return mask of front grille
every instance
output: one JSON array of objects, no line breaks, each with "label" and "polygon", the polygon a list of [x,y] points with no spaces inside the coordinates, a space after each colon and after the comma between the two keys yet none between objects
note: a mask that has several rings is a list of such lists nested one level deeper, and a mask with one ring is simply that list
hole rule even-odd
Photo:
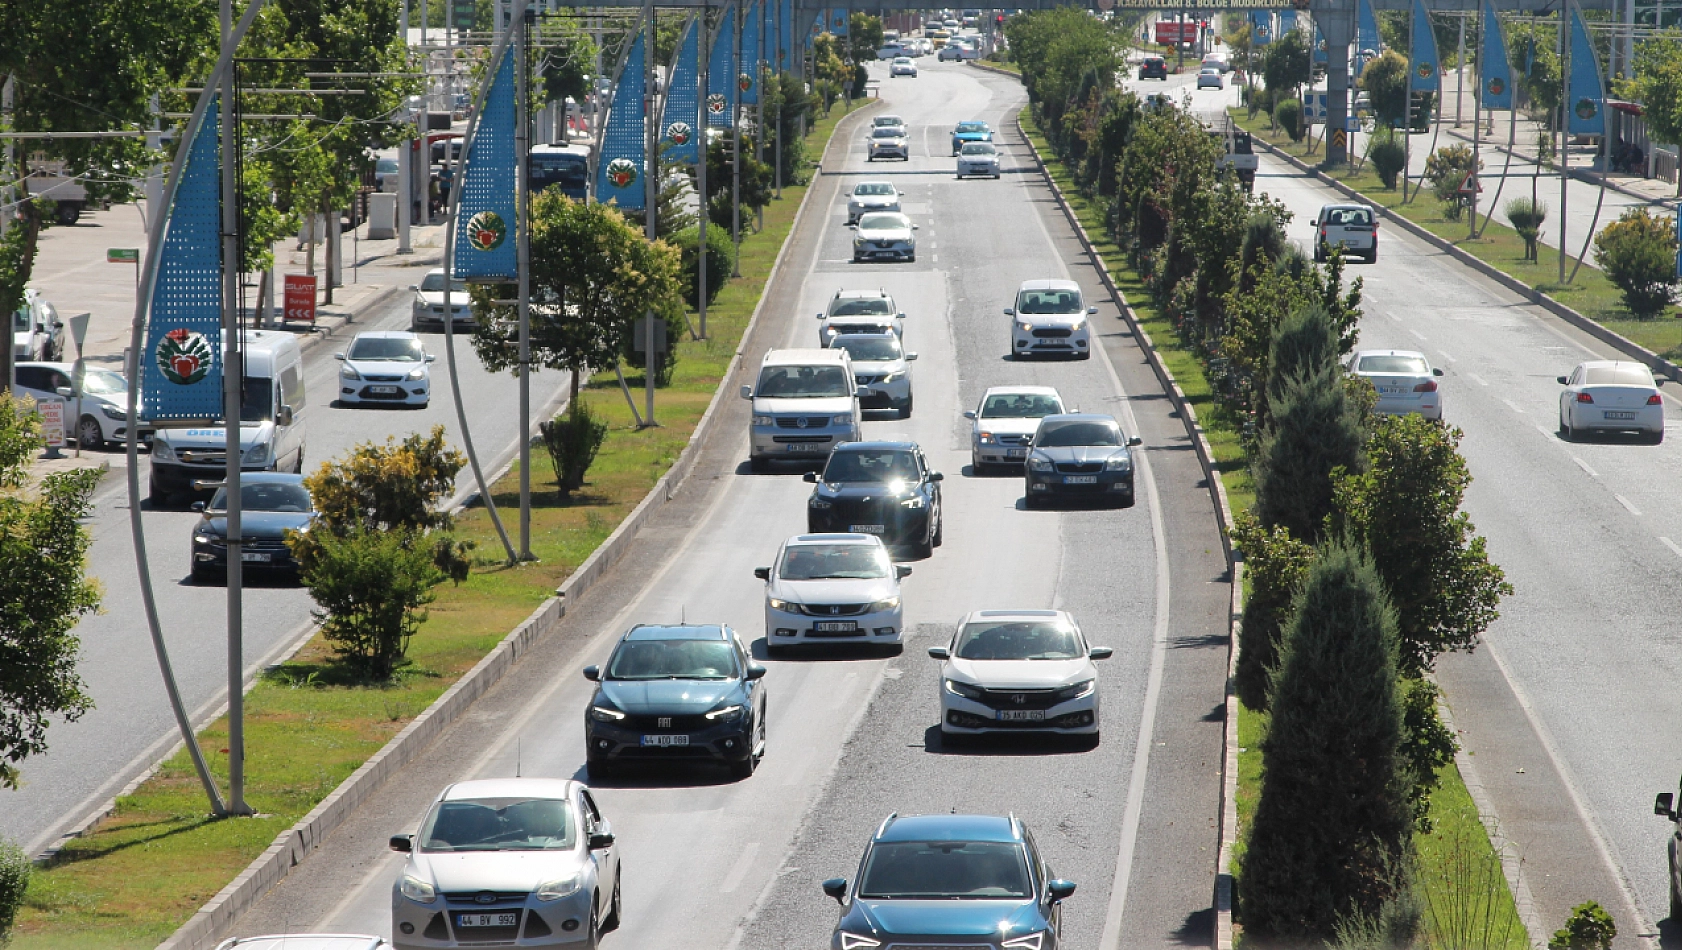
[{"label": "front grille", "polygon": [[888,946],[888,950],[991,950],[992,944],[911,944],[895,943]]},{"label": "front grille", "polygon": [[1070,336],[1072,331],[1067,328],[1036,328],[1032,332],[1035,337],[1040,338],[1066,338]]},{"label": "front grille", "polygon": [[814,638],[854,638],[867,636],[870,632],[862,627],[847,631],[822,631],[814,629],[807,631],[807,636]]},{"label": "front grille", "polygon": [[622,728],[638,731],[651,732],[686,732],[706,728],[712,724],[702,715],[675,715],[669,716],[647,715],[631,715],[618,725]]},{"label": "front grille", "polygon": [[1071,474],[1094,474],[1102,471],[1104,463],[1096,462],[1064,463],[1060,462],[1055,465],[1057,472]]},{"label": "front grille", "polygon": [[[467,907],[483,906],[494,907],[501,904],[514,903],[523,903],[528,896],[528,892],[523,891],[518,892],[463,891],[465,892],[444,892],[443,896],[447,903],[454,905],[458,904]],[[494,899],[486,903],[480,903],[479,898],[487,893]]]},{"label": "front grille", "polygon": [[364,374],[362,378],[366,381],[371,382],[399,382],[403,380],[403,377],[399,375],[374,375]]},{"label": "front grille", "polygon": [[1057,696],[1058,690],[1050,689],[1029,689],[1007,690],[981,689],[980,703],[996,709],[1047,709],[1058,704]]},{"label": "front grille", "polygon": [[994,437],[996,442],[1002,445],[1026,446],[1031,444],[1033,436],[1029,434],[1011,435],[1013,434],[996,434]]},{"label": "front grille", "polygon": [[676,758],[710,758],[713,753],[709,746],[702,744],[692,744],[684,746],[644,746],[629,744],[620,747],[619,756],[629,758],[671,759]]},{"label": "front grille", "polygon": [[951,710],[945,720],[950,724],[962,728],[998,730],[1042,730],[1050,728],[1076,728],[1093,725],[1093,714],[1089,711],[1082,711],[1042,720],[1017,720],[1007,721]]},{"label": "front grille", "polygon": [[882,381],[885,377],[881,375],[856,375],[855,380],[858,385],[871,385]]},{"label": "front grille", "polygon": [[875,241],[873,242],[876,247],[882,249],[889,249],[895,247],[899,242],[891,240],[887,240],[885,241]]},{"label": "front grille", "polygon": [[775,419],[778,428],[823,428],[829,426],[830,416],[780,416]]},{"label": "front grille", "polygon": [[183,462],[195,464],[215,464],[222,465],[226,463],[226,456],[225,451],[186,450],[178,453]]},{"label": "front grille", "polygon": [[865,613],[871,605],[867,604],[853,604],[815,605],[810,604],[798,605],[800,612],[806,615],[817,617],[854,616]]},{"label": "front grille", "polygon": [[786,436],[778,435],[773,437],[773,442],[783,444],[828,444],[832,437],[823,435],[799,436]]},{"label": "front grille", "polygon": [[364,387],[359,394],[361,398],[373,400],[402,400],[406,398],[405,392],[400,387],[396,387],[396,392],[377,392],[373,391],[372,387]]}]

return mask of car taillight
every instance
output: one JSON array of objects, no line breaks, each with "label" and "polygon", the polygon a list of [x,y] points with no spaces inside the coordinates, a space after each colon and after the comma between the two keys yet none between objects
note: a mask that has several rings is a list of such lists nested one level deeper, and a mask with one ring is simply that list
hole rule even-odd
[{"label": "car taillight", "polygon": [[1412,391],[1419,393],[1435,392],[1437,389],[1437,385],[1434,380],[1427,380],[1416,385]]},{"label": "car taillight", "polygon": [[1662,396],[1656,392],[1651,394],[1646,402],[1647,405],[1662,405]]},{"label": "car taillight", "polygon": [[1576,395],[1576,400],[1578,403],[1591,404],[1594,402],[1592,395],[1586,392],[1581,392]]}]

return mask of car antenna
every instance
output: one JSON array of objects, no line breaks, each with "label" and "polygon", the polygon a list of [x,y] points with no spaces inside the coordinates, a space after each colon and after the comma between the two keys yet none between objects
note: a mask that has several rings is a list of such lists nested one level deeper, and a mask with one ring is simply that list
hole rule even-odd
[{"label": "car antenna", "polygon": [[680,605],[680,625],[686,625],[686,605]]},{"label": "car antenna", "polygon": [[523,754],[523,739],[517,737],[516,778],[521,777],[522,762]]}]

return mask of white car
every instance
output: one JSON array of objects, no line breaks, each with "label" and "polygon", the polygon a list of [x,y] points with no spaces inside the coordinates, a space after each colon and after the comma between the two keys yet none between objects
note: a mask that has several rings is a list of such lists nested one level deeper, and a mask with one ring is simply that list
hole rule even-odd
[{"label": "white car", "polygon": [[1079,359],[1089,359],[1091,335],[1088,317],[1097,313],[1097,308],[1084,306],[1079,284],[1069,280],[1029,280],[1020,286],[1014,307],[1003,309],[1005,314],[1012,317],[1012,353],[1018,358],[1037,355],[1071,355]]},{"label": "white car", "polygon": [[1341,247],[1347,256],[1361,256],[1368,264],[1376,261],[1378,251],[1377,238],[1379,224],[1373,209],[1363,203],[1328,204],[1321,208],[1315,220],[1316,235],[1314,261],[1326,261],[1333,247]]},{"label": "white car", "polygon": [[858,183],[849,197],[847,208],[847,225],[855,224],[862,214],[873,211],[901,211],[901,195],[892,183],[881,181],[867,181]]},{"label": "white car", "polygon": [[1433,367],[1421,352],[1401,350],[1361,350],[1351,354],[1346,363],[1346,370],[1369,381],[1377,389],[1378,400],[1374,411],[1384,414],[1419,413],[1428,419],[1441,420],[1445,404],[1435,378],[1443,375],[1443,371]]},{"label": "white car", "polygon": [[[86,368],[81,396],[81,414],[79,422],[75,419],[76,397],[73,387],[74,363],[21,362],[15,365],[14,396],[27,396],[39,402],[45,399],[62,399],[65,403],[64,418],[65,438],[75,438],[83,448],[99,448],[107,442],[122,442],[127,438],[127,380],[122,374],[105,369]],[[155,428],[142,418],[137,427],[139,439],[144,443],[151,440]]]},{"label": "white car", "polygon": [[755,575],[766,582],[765,625],[767,652],[773,655],[785,653],[789,646],[818,643],[876,644],[896,648],[903,643],[903,615],[899,580],[912,572],[909,566],[895,565],[881,538],[864,534],[808,534],[791,537],[779,548],[773,566],[755,569]]},{"label": "white car", "polygon": [[862,410],[890,410],[896,412],[899,418],[909,418],[913,408],[913,398],[910,362],[917,359],[916,352],[904,352],[899,335],[890,331],[863,334],[845,333],[834,337],[830,347],[847,350],[851,357]]},{"label": "white car", "polygon": [[1559,432],[1567,441],[1585,437],[1594,432],[1617,431],[1634,431],[1644,435],[1651,444],[1663,442],[1665,414],[1663,400],[1650,369],[1644,364],[1625,361],[1589,361],[1579,364],[1569,375],[1556,378],[1563,386],[1559,406]]},{"label": "white car", "polygon": [[1212,66],[1201,69],[1196,80],[1196,88],[1200,90],[1205,88],[1224,89],[1224,84],[1220,70]]},{"label": "white car", "polygon": [[335,358],[343,363],[340,369],[338,401],[343,404],[392,404],[425,408],[429,404],[430,392],[429,365],[436,357],[426,353],[420,340],[414,333],[405,331],[370,331],[357,334],[347,352],[335,354]]},{"label": "white car", "polygon": [[1047,732],[1081,736],[1096,746],[1101,730],[1098,676],[1094,661],[1109,658],[1114,651],[1104,647],[1090,647],[1072,616],[1061,610],[980,610],[964,616],[948,646],[929,647],[929,656],[943,661],[939,679],[942,742],[955,743],[969,737],[989,733]]},{"label": "white car", "polygon": [[873,260],[887,259],[914,262],[916,258],[914,232],[917,228],[905,214],[893,212],[876,212],[863,215],[855,227],[856,232],[853,242],[853,261],[857,263]]},{"label": "white car", "polygon": [[990,464],[1019,466],[1024,463],[1041,418],[1068,412],[1056,388],[1042,386],[1000,386],[989,388],[984,394],[977,409],[965,411],[964,416],[973,421],[971,436],[972,473],[981,474]]},{"label": "white car", "polygon": [[880,158],[897,158],[909,162],[909,147],[906,127],[902,126],[877,126],[873,128],[867,140],[867,160],[872,162]]},{"label": "white car", "polygon": [[891,114],[883,114],[873,118],[872,123],[872,128],[897,127],[903,130],[906,128],[906,124],[902,116]]},{"label": "white car", "polygon": [[896,310],[894,299],[883,289],[869,290],[850,290],[840,289],[831,299],[825,312],[818,313],[820,346],[828,348],[839,334],[892,332],[903,338],[905,314]]},{"label": "white car", "polygon": [[983,142],[971,142],[963,146],[956,160],[956,177],[960,179],[972,176],[990,177],[997,180],[1000,176],[998,152],[992,144]]},{"label": "white car", "polygon": [[916,78],[918,74],[918,69],[916,65],[909,57],[900,56],[893,59],[890,65],[890,78],[904,76]]},{"label": "white car", "polygon": [[[411,285],[410,289],[413,294],[410,330],[417,332],[429,328],[444,329],[445,311],[445,291],[444,272],[441,268],[429,270],[420,285]],[[475,324],[467,283],[458,278],[452,280],[449,307],[454,329],[470,328]]]}]

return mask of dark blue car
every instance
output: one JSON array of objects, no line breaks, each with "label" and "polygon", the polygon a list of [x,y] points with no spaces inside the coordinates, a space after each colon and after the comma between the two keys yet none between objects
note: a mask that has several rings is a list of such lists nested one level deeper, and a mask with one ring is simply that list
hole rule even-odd
[{"label": "dark blue car", "polygon": [[1074,883],[1053,878],[1031,835],[1015,816],[935,815],[901,817],[890,815],[878,829],[862,858],[856,883],[840,877],[823,882],[823,890],[843,907],[832,938],[832,950],[871,950],[878,947],[951,944],[996,950],[1056,950],[1060,945],[1061,902],[1075,891]]},{"label": "dark blue car", "polygon": [[587,765],[593,780],[609,775],[622,763],[676,761],[724,762],[738,778],[750,777],[765,749],[766,668],[753,662],[733,628],[720,625],[636,625],[623,636],[605,666],[584,668],[585,677],[600,684],[585,714]]},{"label": "dark blue car", "polygon": [[[302,475],[265,472],[244,472],[241,477],[242,574],[248,578],[258,575],[296,578],[298,567],[285,540],[289,530],[307,530],[317,514]],[[195,502],[191,508],[201,514],[192,534],[190,558],[192,580],[201,583],[224,582],[227,570],[227,489],[218,486],[209,502]]]}]

